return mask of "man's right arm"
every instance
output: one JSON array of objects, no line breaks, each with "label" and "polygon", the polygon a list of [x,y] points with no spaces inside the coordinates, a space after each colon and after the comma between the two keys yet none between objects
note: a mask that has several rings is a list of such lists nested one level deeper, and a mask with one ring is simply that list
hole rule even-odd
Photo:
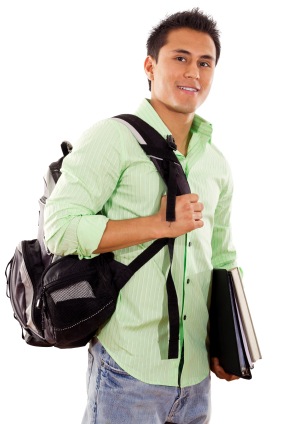
[{"label": "man's right arm", "polygon": [[187,195],[177,196],[176,201],[176,220],[173,222],[166,221],[166,196],[162,197],[160,208],[157,214],[147,217],[135,218],[121,221],[109,220],[97,249],[93,253],[103,253],[116,250],[165,237],[174,238],[203,226],[202,215],[203,205],[199,202],[198,195],[194,194],[185,194]]},{"label": "man's right arm", "polygon": [[[82,258],[89,258],[104,252],[113,251],[164,237],[176,237],[202,226],[201,215],[202,206],[198,201],[198,196],[193,194],[178,196],[176,200],[176,222],[166,222],[165,216],[166,206],[166,197],[161,198],[166,188],[159,179],[156,171],[129,131],[126,127],[113,121],[109,120],[97,125],[84,134],[71,154],[67,156],[63,163],[62,174],[46,204],[44,229],[47,246],[51,252],[61,256],[75,254]],[[116,190],[122,183],[122,190]]]}]

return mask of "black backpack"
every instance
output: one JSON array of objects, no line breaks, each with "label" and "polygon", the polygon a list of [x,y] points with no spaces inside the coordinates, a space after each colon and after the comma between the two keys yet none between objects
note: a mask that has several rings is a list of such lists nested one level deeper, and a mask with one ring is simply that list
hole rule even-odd
[{"label": "black backpack", "polygon": [[[45,202],[51,193],[61,174],[60,170],[64,159],[72,150],[72,145],[66,141],[60,145],[64,156],[50,165],[44,179],[44,194],[40,200],[40,213],[37,239],[21,241],[16,248],[15,252],[6,269],[7,287],[7,295],[10,299],[15,317],[21,325],[23,338],[29,345],[46,347],[53,346],[60,348],[72,348],[86,345],[89,341],[114,312],[119,291],[133,275],[150,259],[167,244],[172,264],[174,239],[160,239],[155,241],[127,266],[115,260],[113,253],[105,253],[91,259],[79,259],[74,255],[59,257],[50,253],[46,247],[44,240],[43,223]],[[112,118],[120,121],[130,129],[145,152],[153,162],[167,185],[167,201],[166,220],[175,221],[175,195],[191,193],[185,174],[174,152],[176,146],[171,136],[168,136],[166,141],[156,130],[135,115],[119,115]],[[168,358],[177,358],[179,341],[179,316],[177,296],[170,268],[167,280],[169,326],[169,343]]]}]

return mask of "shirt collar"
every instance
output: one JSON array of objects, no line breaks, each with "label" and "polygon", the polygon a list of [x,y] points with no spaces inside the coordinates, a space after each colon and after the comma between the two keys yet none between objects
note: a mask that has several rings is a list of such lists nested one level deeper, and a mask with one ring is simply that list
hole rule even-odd
[{"label": "shirt collar", "polygon": [[[166,139],[167,135],[171,134],[170,130],[167,127],[155,110],[152,106],[149,99],[143,99],[143,100],[136,111],[136,115],[145,121],[149,124],[156,130]],[[212,128],[212,124],[202,118],[198,115],[195,114],[191,129],[192,133],[196,133],[200,135],[202,140],[211,143]]]},{"label": "shirt collar", "polygon": [[194,118],[191,129],[192,134],[193,133],[197,133],[204,137],[205,138],[207,142],[211,143],[212,129],[212,124],[207,121],[198,115],[195,115]]}]

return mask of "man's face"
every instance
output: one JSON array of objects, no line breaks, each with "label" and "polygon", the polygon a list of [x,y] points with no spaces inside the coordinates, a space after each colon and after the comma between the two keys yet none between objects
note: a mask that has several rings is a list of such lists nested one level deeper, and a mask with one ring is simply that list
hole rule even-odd
[{"label": "man's face", "polygon": [[184,114],[190,114],[195,112],[198,107],[202,104],[208,95],[212,84],[215,66],[216,50],[213,40],[208,34],[185,28],[173,30],[168,35],[167,43],[160,50],[157,63],[152,57],[148,56],[145,62],[145,70],[149,79],[151,80],[151,99],[153,104],[156,109],[164,109]]}]

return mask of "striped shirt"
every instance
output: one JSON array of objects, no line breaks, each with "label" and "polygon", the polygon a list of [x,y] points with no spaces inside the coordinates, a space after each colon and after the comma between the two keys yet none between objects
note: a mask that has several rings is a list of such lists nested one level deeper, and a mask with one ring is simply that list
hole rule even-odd
[{"label": "striped shirt", "polygon": [[[207,335],[210,281],[213,267],[229,269],[236,265],[236,253],[231,240],[230,215],[232,191],[232,181],[230,169],[224,157],[211,142],[212,125],[196,115],[191,128],[191,137],[186,157],[176,150],[177,156],[184,170],[193,193],[197,193],[204,206],[203,217],[204,227],[176,238],[172,268],[172,273],[178,297],[180,320],[179,334],[180,346],[184,345],[184,364],[179,381],[179,359],[168,359],[168,319],[166,281],[169,264],[168,249],[163,249],[137,272],[120,292],[115,312],[107,323],[100,331],[98,337],[110,355],[127,373],[144,382],[154,384],[185,387],[199,383],[209,375],[208,347],[209,343]],[[146,155],[126,126],[114,120],[107,119],[97,123],[85,132],[75,145],[73,151],[63,162],[62,175],[47,202],[45,213],[45,234],[49,250],[59,255],[76,254],[83,258],[93,257],[105,229],[108,219],[121,220],[155,214],[159,209],[161,195],[166,194],[166,188],[154,165]],[[148,122],[165,138],[170,132],[148,101],[144,99],[135,114]],[[115,251],[115,259],[128,265],[150,243],[145,243]]]}]

